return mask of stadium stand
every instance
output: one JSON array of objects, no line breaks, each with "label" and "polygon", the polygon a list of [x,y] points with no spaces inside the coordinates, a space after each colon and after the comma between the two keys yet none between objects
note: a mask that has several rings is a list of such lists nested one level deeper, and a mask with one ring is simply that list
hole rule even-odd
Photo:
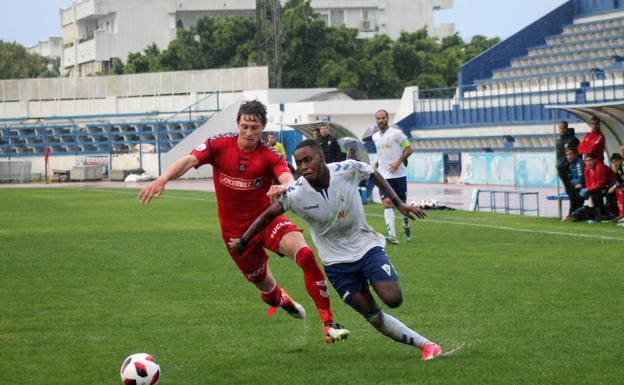
[{"label": "stadium stand", "polygon": [[[549,159],[553,156],[556,133],[554,122],[567,119],[576,130],[577,136],[582,137],[588,128],[585,123],[593,116],[599,117],[603,123],[603,131],[607,140],[607,150],[615,151],[624,141],[624,2],[612,0],[570,0],[508,38],[463,65],[459,74],[457,87],[445,89],[417,89],[412,93],[413,112],[396,123],[408,134],[412,136],[416,152],[442,153],[445,157],[449,154],[489,153],[506,154],[534,153]],[[542,177],[557,181],[542,164],[528,165],[531,159],[514,157],[515,183],[533,183],[525,173],[538,167],[543,168]]]},{"label": "stadium stand", "polygon": [[208,117],[193,117],[188,120],[167,120],[158,115],[148,113],[140,114],[97,115],[74,117],[52,117],[35,121],[20,119],[0,123],[0,157],[17,156],[42,156],[47,146],[51,154],[80,154],[84,155],[122,153],[131,153],[136,145],[151,144],[157,151],[166,152],[207,121]]}]

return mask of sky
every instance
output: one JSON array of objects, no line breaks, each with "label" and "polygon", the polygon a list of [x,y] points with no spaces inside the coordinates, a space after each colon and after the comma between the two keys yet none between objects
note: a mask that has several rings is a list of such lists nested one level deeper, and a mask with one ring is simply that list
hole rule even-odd
[{"label": "sky", "polygon": [[[567,0],[454,0],[454,6],[452,10],[438,11],[435,16],[435,23],[448,22],[453,22],[457,31],[465,41],[476,35],[506,38],[565,2]],[[72,4],[72,0],[0,0],[0,39],[4,41],[16,42],[28,47],[35,45],[39,40],[46,40],[52,36],[62,36],[59,20],[59,8],[66,8]]]}]

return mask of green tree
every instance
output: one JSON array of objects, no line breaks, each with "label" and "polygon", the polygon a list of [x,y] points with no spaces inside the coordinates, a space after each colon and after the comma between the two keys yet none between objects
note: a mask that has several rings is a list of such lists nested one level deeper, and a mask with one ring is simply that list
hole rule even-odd
[{"label": "green tree", "polygon": [[153,43],[144,49],[143,54],[139,52],[137,53],[130,53],[123,73],[130,74],[135,73],[156,72],[161,70],[160,63],[160,51],[156,44]]},{"label": "green tree", "polygon": [[317,78],[323,65],[322,53],[326,48],[326,27],[323,21],[318,18],[311,8],[309,0],[291,0],[286,3],[283,12],[281,28],[282,36],[282,54],[283,82],[284,87],[315,87]]},{"label": "green tree", "polygon": [[480,35],[474,35],[471,40],[465,47],[463,61],[466,62],[470,60],[496,44],[500,42],[500,38],[497,37],[489,39],[487,37]]},{"label": "green tree", "polygon": [[[10,79],[31,78],[51,76],[56,76],[58,74],[48,68],[48,61],[43,57],[39,55],[29,53],[25,47],[15,42],[10,43],[0,40],[0,79]],[[51,68],[55,67],[51,64]]]}]

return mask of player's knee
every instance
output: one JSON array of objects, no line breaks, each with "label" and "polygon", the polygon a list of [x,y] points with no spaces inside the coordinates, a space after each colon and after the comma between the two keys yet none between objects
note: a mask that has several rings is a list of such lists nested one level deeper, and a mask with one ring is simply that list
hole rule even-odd
[{"label": "player's knee", "polygon": [[382,299],[387,306],[391,308],[396,308],[400,307],[403,301],[403,299],[402,295],[399,291],[398,293],[394,293],[391,295],[387,296],[383,298]]}]

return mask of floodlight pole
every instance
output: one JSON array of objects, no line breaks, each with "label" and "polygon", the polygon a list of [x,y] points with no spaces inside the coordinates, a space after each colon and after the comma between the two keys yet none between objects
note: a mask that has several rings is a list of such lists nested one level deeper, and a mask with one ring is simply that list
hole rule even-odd
[{"label": "floodlight pole", "polygon": [[275,87],[279,89],[283,87],[282,78],[281,49],[281,33],[280,29],[281,19],[281,6],[279,0],[273,0],[273,10],[274,32],[274,55],[275,77]]}]

